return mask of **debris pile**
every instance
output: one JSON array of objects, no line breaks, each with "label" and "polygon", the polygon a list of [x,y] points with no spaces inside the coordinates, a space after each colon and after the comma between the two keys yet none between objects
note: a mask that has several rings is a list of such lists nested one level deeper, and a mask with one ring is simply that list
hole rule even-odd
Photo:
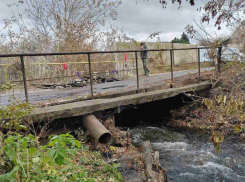
[{"label": "debris pile", "polygon": [[[58,89],[72,87],[81,87],[86,86],[90,84],[91,80],[89,76],[82,76],[79,72],[78,77],[78,79],[75,79],[71,81],[66,83],[50,84],[33,84],[31,85],[38,87],[36,88],[49,89]],[[107,75],[103,76],[96,76],[98,75],[97,72],[94,72],[93,77],[93,83],[94,85],[97,84],[111,82],[120,81],[120,80],[115,78],[111,78]]]}]

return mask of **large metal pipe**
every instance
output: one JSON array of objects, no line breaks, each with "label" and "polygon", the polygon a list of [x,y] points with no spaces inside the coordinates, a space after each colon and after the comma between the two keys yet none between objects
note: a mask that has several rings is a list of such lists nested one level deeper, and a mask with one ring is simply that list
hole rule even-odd
[{"label": "large metal pipe", "polygon": [[112,138],[111,134],[99,121],[94,115],[87,115],[83,117],[83,121],[84,125],[86,128],[94,138],[94,139],[100,143],[104,143],[108,144],[111,140]]}]

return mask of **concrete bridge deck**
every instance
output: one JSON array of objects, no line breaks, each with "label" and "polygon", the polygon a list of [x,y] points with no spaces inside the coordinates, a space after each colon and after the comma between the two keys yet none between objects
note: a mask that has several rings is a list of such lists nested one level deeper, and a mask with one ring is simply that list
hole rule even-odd
[{"label": "concrete bridge deck", "polygon": [[65,104],[34,109],[30,116],[33,121],[44,121],[56,119],[60,118],[64,118],[83,115],[86,114],[107,109],[116,108],[121,106],[142,104],[153,101],[160,100],[167,98],[173,97],[179,94],[194,91],[199,91],[204,90],[210,88],[211,84],[207,82],[203,82],[199,84],[194,84],[183,87],[167,89],[154,91],[132,95],[123,96],[114,98],[102,99],[89,100],[70,103]]},{"label": "concrete bridge deck", "polygon": [[[34,91],[29,90],[29,102],[33,104],[37,104],[39,102],[45,102],[43,103],[49,102],[49,100],[57,102],[71,102],[68,100],[85,100],[82,98],[87,98],[90,93],[90,85],[79,88],[69,88],[58,90],[49,89],[45,90],[41,89]],[[131,79],[114,82],[104,83],[102,84],[94,85],[94,93],[95,97],[102,95],[106,95],[118,93],[123,92],[135,91],[137,89],[136,84],[136,78],[131,78]],[[171,75],[170,72],[162,73],[163,74],[152,75],[148,77],[140,77],[139,81],[141,89],[152,87],[161,86],[166,85],[165,81],[171,79]],[[194,74],[199,72],[196,68],[192,70],[188,70],[176,71],[175,70],[173,74],[174,78],[180,78],[188,75],[189,74]],[[7,105],[9,98],[12,94],[11,92],[5,94],[1,94],[0,105]],[[24,91],[20,92],[15,91],[14,95],[17,99],[21,100],[25,99],[25,95]],[[215,68],[202,68],[201,71],[202,72],[213,70]]]}]

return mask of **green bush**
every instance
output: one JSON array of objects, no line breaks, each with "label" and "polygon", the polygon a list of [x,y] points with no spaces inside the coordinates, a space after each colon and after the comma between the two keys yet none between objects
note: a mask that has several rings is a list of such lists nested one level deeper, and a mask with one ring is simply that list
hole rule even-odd
[{"label": "green bush", "polygon": [[[32,107],[30,104],[23,102],[19,102],[14,98],[9,101],[12,103],[7,106],[0,106],[0,127],[8,133],[4,135],[0,130],[0,182],[56,182],[73,182],[77,181],[82,182],[90,182],[109,181],[118,182],[122,181],[122,177],[120,173],[117,172],[118,165],[116,164],[110,165],[105,162],[99,152],[91,152],[86,145],[82,145],[80,141],[76,140],[70,133],[58,135],[50,136],[48,144],[43,146],[39,146],[38,137],[31,135],[21,135],[17,132],[20,131],[26,130],[30,127],[28,123],[23,122],[23,117],[31,113]],[[0,85],[0,93],[4,91],[13,89],[13,85],[9,83]]]},{"label": "green bush", "polygon": [[83,145],[71,135],[68,133],[64,134],[51,136],[47,145],[38,147],[37,145],[35,136],[31,135],[24,136],[17,134],[8,136],[3,144],[3,148],[2,155],[0,159],[1,163],[0,170],[5,172],[0,177],[0,182],[12,182],[19,181],[36,182],[40,181],[45,182],[59,182],[63,181],[70,182],[77,181],[86,182],[109,181],[122,181],[122,175],[116,171],[118,166],[116,164],[110,165],[105,162],[99,152],[91,152],[87,146]]}]

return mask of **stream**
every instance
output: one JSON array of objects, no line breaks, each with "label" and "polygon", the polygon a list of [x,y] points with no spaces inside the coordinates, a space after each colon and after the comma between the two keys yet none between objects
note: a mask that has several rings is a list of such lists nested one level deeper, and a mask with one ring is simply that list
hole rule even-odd
[{"label": "stream", "polygon": [[175,182],[245,182],[245,144],[234,141],[234,139],[227,137],[221,146],[221,150],[219,154],[217,154],[215,149],[209,139],[210,135],[206,133],[189,131],[182,131],[178,129],[169,128],[165,126],[155,127],[145,126],[147,127],[138,127],[133,130],[131,135],[133,143],[137,144],[142,141],[150,140],[155,151],[159,151],[160,155],[160,162],[163,168],[167,169],[168,181]]},{"label": "stream", "polygon": [[168,180],[170,182],[245,182],[245,144],[229,136],[225,136],[225,140],[221,145],[221,151],[217,154],[215,149],[210,141],[210,134],[206,132],[199,132],[182,128],[176,128],[168,127],[168,121],[172,118],[171,111],[186,105],[186,101],[191,101],[183,95],[180,95],[175,97],[166,99],[161,101],[156,101],[126,108],[124,108],[120,114],[116,115],[116,124],[123,127],[130,128],[132,132],[131,137],[134,144],[138,144],[142,141],[150,140],[155,151],[159,151],[160,157],[160,162],[162,167],[167,170]]}]

